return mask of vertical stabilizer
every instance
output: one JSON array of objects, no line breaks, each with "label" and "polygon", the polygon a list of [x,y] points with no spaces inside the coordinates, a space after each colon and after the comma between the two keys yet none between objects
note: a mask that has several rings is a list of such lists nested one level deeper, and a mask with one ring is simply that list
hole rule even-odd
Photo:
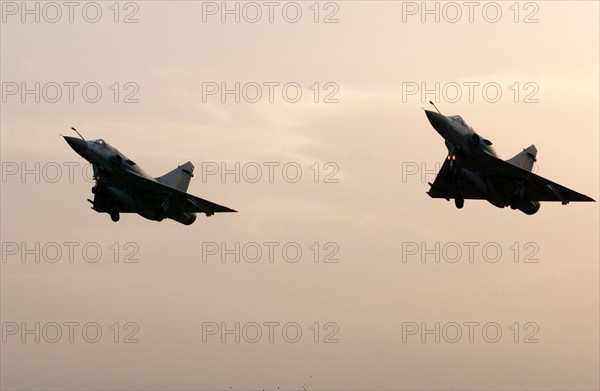
[{"label": "vertical stabilizer", "polygon": [[184,192],[187,192],[188,187],[191,179],[193,176],[194,165],[190,162],[187,162],[166,174],[160,177],[154,178],[159,182],[163,184]]},{"label": "vertical stabilizer", "polygon": [[523,169],[532,172],[533,166],[536,161],[537,150],[535,146],[536,145],[532,145],[516,155],[512,158],[507,160],[507,162],[512,164]]}]

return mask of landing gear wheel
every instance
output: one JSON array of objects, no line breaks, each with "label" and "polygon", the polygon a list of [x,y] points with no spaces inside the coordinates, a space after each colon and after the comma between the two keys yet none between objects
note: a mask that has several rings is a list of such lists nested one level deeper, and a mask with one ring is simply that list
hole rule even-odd
[{"label": "landing gear wheel", "polygon": [[115,211],[110,213],[111,220],[114,222],[118,222],[120,218],[120,216],[119,212]]},{"label": "landing gear wheel", "polygon": [[91,188],[91,192],[94,194],[96,194],[97,188],[96,190],[96,186],[94,186]]},{"label": "landing gear wheel", "polygon": [[464,205],[464,199],[462,198],[455,198],[455,205],[458,209],[462,209]]}]

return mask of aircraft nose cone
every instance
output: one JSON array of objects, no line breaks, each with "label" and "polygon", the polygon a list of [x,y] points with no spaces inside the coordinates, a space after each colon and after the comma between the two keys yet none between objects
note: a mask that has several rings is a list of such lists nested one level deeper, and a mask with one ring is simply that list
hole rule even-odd
[{"label": "aircraft nose cone", "polygon": [[83,156],[87,150],[88,146],[86,141],[78,138],[73,137],[63,136],[66,141],[72,148],[74,150],[79,154]]},{"label": "aircraft nose cone", "polygon": [[443,115],[436,112],[425,110],[426,115],[428,119],[431,124],[436,130],[439,133],[443,136],[448,125],[448,121],[447,117]]}]

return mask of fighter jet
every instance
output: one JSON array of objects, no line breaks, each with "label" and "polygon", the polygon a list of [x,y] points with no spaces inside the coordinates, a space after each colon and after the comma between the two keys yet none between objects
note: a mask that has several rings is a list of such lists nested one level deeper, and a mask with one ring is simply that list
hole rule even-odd
[{"label": "fighter jet", "polygon": [[81,138],[63,136],[69,145],[80,155],[92,164],[95,184],[92,188],[94,200],[87,199],[92,205],[92,209],[100,213],[108,213],[114,222],[119,221],[120,213],[136,213],[150,220],[161,221],[166,218],[171,219],[186,225],[192,224],[196,219],[196,213],[203,213],[208,217],[215,213],[232,212],[236,211],[186,193],[194,168],[191,162],[187,162],[159,178],[153,178],[141,169],[138,165],[102,139],[86,141],[76,129],[72,128]]},{"label": "fighter jet", "polygon": [[427,193],[433,198],[454,199],[457,208],[463,208],[465,199],[486,200],[498,208],[510,207],[529,215],[535,214],[540,208],[540,201],[560,201],[564,206],[572,201],[595,201],[589,197],[579,193],[532,173],[537,153],[537,148],[533,144],[512,158],[505,161],[497,156],[492,146],[492,142],[478,135],[470,125],[459,115],[444,116],[431,101],[437,112],[425,110],[427,118],[436,131],[444,138],[449,153],[433,184],[429,183],[430,189]]}]

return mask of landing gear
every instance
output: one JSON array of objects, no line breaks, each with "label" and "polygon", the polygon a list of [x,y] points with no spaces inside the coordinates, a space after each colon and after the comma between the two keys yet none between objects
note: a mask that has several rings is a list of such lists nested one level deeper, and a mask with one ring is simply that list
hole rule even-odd
[{"label": "landing gear", "polygon": [[91,188],[91,192],[94,194],[96,194],[97,188],[96,190],[96,186],[94,186]]},{"label": "landing gear", "polygon": [[118,211],[114,211],[110,213],[111,220],[114,222],[118,222],[120,218],[120,215]]},{"label": "landing gear", "polygon": [[454,177],[454,183],[456,191],[455,193],[455,197],[454,199],[456,208],[461,209],[464,207],[463,187],[463,180],[461,176],[457,173],[456,173]]},{"label": "landing gear", "polygon": [[519,205],[520,205],[522,200],[526,199],[526,194],[525,190],[523,186],[519,186],[519,187],[513,194],[510,199],[509,204],[510,208],[514,210],[518,209]]},{"label": "landing gear", "polygon": [[462,209],[464,205],[464,198],[455,198],[455,205],[458,209]]}]

